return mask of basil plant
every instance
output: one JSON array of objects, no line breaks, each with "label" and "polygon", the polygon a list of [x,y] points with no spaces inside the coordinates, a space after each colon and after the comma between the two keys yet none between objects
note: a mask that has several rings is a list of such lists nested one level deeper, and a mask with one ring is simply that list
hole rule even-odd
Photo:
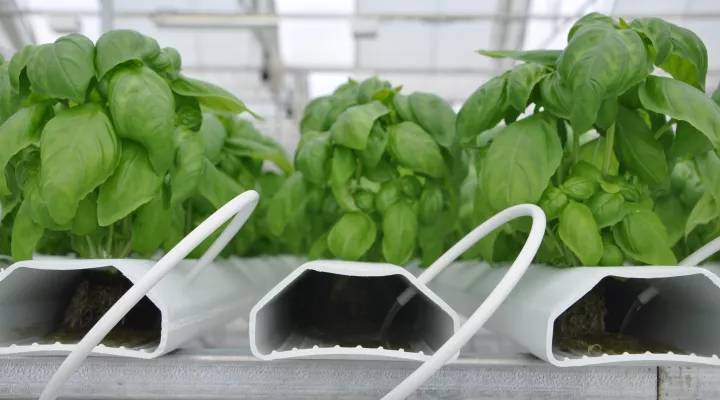
[{"label": "basil plant", "polygon": [[460,185],[467,173],[467,161],[455,130],[456,114],[448,104],[436,95],[425,93],[402,94],[388,82],[373,77],[361,82],[350,81],[337,89],[332,95],[315,99],[307,106],[301,122],[301,139],[295,155],[296,172],[284,183],[268,206],[267,223],[271,231],[284,245],[288,251],[308,255],[312,259],[331,257],[347,260],[381,261],[401,265],[419,256],[427,264],[440,256],[447,246],[459,238],[453,235],[459,235]]},{"label": "basil plant", "polygon": [[242,100],[218,86],[181,75],[181,56],[174,48],[161,48],[155,40],[132,30],[115,30],[103,34],[96,43],[79,34],[64,35],[53,43],[24,47],[0,67],[0,199],[2,215],[0,252],[11,252],[15,261],[32,258],[33,252],[62,255],[74,252],[85,258],[125,257],[132,252],[145,257],[172,247],[206,216],[235,196],[265,179],[260,167],[263,160],[273,161],[288,174],[292,168],[279,145],[259,134],[248,121],[241,120],[235,115],[248,111]]},{"label": "basil plant", "polygon": [[[720,160],[717,153],[720,142],[720,108],[705,92],[708,59],[705,45],[692,31],[656,18],[643,18],[628,22],[595,13],[583,17],[570,29],[567,46],[561,50],[505,51],[479,51],[485,56],[514,59],[523,62],[479,87],[462,107],[457,118],[457,134],[465,147],[476,155],[475,172],[478,178],[470,216],[476,224],[512,205],[532,202],[541,206],[549,222],[537,260],[556,266],[616,266],[625,264],[673,265],[720,234]],[[526,239],[530,221],[520,221],[493,233],[477,246],[478,255],[495,263],[513,260]]]}]

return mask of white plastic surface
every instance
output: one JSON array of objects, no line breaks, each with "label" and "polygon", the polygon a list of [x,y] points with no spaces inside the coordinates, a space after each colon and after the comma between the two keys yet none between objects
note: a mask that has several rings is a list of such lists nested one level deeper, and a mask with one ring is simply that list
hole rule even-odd
[{"label": "white plastic surface", "polygon": [[[0,274],[0,355],[16,354],[29,355],[66,354],[74,349],[77,343],[46,342],[42,339],[62,317],[63,308],[67,303],[60,300],[67,294],[68,287],[83,270],[107,267],[116,269],[131,282],[136,282],[151,269],[155,262],[147,260],[115,259],[84,260],[49,257],[15,263]],[[197,262],[188,260],[183,262],[164,279],[151,289],[147,296],[161,312],[161,327],[159,341],[133,348],[115,347],[100,345],[93,349],[92,354],[133,357],[147,359],[154,358],[173,350],[210,329],[218,327],[246,313],[252,303],[237,301],[247,297],[247,290],[253,286],[244,284],[244,275],[239,269],[225,265],[211,264],[189,285],[185,285],[185,277]]]},{"label": "white plastic surface", "polygon": [[[296,358],[322,358],[364,359],[393,358],[420,361],[428,360],[430,352],[435,350],[451,336],[459,327],[458,315],[440,298],[418,282],[417,278],[402,268],[389,264],[334,261],[324,260],[308,262],[296,269],[266,294],[251,310],[249,322],[250,351],[257,357],[264,360]],[[291,327],[277,326],[288,320],[283,299],[292,290],[296,290],[301,277],[312,271],[344,277],[361,277],[369,279],[379,279],[396,276],[403,280],[408,286],[415,289],[422,300],[423,314],[428,316],[427,323],[416,334],[426,343],[436,343],[427,352],[387,349],[380,347],[364,347],[360,346],[345,347],[332,343],[320,343],[297,332]],[[388,310],[376,310],[384,314]]]},{"label": "white plastic surface", "polygon": [[[569,367],[618,363],[649,366],[694,363],[720,366],[720,278],[706,268],[676,266],[668,267],[586,267],[563,269],[533,265],[528,270],[515,289],[485,325],[488,330],[509,337],[538,357],[560,367]],[[554,321],[566,310],[606,277],[619,277],[643,280],[659,290],[658,295],[638,312],[627,333],[640,337],[656,340],[684,351],[689,354],[629,354],[592,356],[579,356],[565,353],[553,348]],[[458,262],[428,285],[462,315],[475,311],[472,304],[484,300],[502,278],[508,269],[503,267],[492,268],[486,264],[474,262]]]}]

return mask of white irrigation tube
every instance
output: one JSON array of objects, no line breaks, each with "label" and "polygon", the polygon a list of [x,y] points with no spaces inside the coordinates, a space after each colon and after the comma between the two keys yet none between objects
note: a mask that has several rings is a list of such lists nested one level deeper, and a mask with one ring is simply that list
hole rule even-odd
[{"label": "white irrigation tube", "polygon": [[720,251],[720,236],[699,249],[679,263],[680,266],[696,266],[707,259],[709,257]]},{"label": "white irrigation tube", "polygon": [[478,331],[508,296],[529,266],[538,250],[543,238],[546,226],[546,216],[539,207],[529,204],[524,204],[511,207],[497,214],[476,228],[456,244],[436,261],[418,278],[421,283],[427,284],[456,259],[485,236],[506,223],[519,217],[530,216],[533,220],[532,227],[528,238],[520,253],[504,277],[486,299],[465,323],[429,360],[424,363],[399,385],[386,395],[382,400],[399,400],[404,399],[410,395],[430,378],[433,374],[445,365]]},{"label": "white irrigation tube", "polygon": [[63,386],[77,370],[90,353],[110,331],[156,284],[194,249],[225,223],[232,218],[227,227],[190,272],[187,277],[194,277],[198,275],[201,269],[212,261],[237,233],[244,224],[256,207],[259,197],[258,193],[251,190],[241,194],[226,204],[209,217],[189,234],[154,265],[152,269],[145,275],[120,298],[80,341],[75,349],[71,352],[52,377],[40,396],[39,400],[55,400]]}]

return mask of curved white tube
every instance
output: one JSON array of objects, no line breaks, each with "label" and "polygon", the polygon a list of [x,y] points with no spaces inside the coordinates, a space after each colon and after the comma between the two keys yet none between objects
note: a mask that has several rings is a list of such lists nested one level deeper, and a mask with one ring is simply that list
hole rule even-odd
[{"label": "curved white tube", "polygon": [[544,212],[537,206],[529,204],[524,204],[511,207],[495,215],[468,234],[438,259],[418,278],[422,283],[427,284],[445,268],[476,243],[485,236],[511,220],[528,215],[533,218],[532,227],[528,238],[520,253],[504,277],[486,299],[467,321],[433,356],[383,398],[383,400],[399,400],[404,399],[410,395],[451,359],[477,332],[507,297],[520,279],[532,261],[542,241],[546,226],[546,218]]},{"label": "curved white tube", "polygon": [[709,257],[713,255],[720,250],[720,237],[713,240],[702,247],[683,260],[678,264],[681,266],[691,266],[693,267],[698,265]]},{"label": "curved white tube", "polygon": [[202,242],[231,218],[233,218],[227,227],[190,272],[188,276],[193,277],[197,276],[201,270],[213,260],[241,228],[254,210],[258,202],[259,196],[257,192],[251,190],[241,194],[226,204],[209,217],[189,234],[162,258],[110,308],[107,312],[82,339],[61,365],[52,377],[40,396],[40,400],[55,400],[62,387],[77,370],[90,353],[120,320],[172,269]]}]

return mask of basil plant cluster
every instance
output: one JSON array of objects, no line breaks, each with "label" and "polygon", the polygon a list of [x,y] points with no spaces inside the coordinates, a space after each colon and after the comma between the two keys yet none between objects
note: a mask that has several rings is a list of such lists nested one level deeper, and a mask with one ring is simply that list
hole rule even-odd
[{"label": "basil plant cluster", "polygon": [[[706,46],[693,32],[657,18],[642,18],[629,22],[594,13],[582,18],[570,29],[567,46],[561,50],[511,51],[479,51],[483,55],[522,61],[516,67],[488,81],[472,94],[457,115],[457,134],[464,146],[476,155],[477,184],[471,213],[474,223],[480,223],[498,211],[521,202],[541,205],[550,223],[536,261],[558,266],[643,264],[671,266],[720,234],[720,159],[716,153],[720,144],[720,107],[704,92],[708,65]],[[528,234],[529,221],[520,221],[487,237],[477,248],[482,258],[494,262],[513,261]],[[664,71],[663,77],[652,74],[658,69]]]},{"label": "basil plant cluster", "polygon": [[450,234],[459,233],[460,185],[467,174],[467,161],[455,131],[456,114],[446,102],[436,95],[425,93],[402,94],[388,82],[374,77],[361,82],[350,81],[337,89],[332,95],[315,99],[307,106],[301,122],[301,138],[295,156],[296,172],[284,183],[270,203],[267,221],[272,233],[296,253],[307,254],[312,259],[331,257],[349,260],[381,261],[402,265],[415,258],[422,258],[426,264],[437,258],[444,250],[447,243],[458,239]]},{"label": "basil plant cluster", "polygon": [[30,259],[34,252],[63,255],[74,252],[85,258],[124,257],[133,252],[144,257],[172,247],[209,214],[246,189],[264,185],[266,190],[283,176],[261,171],[263,160],[273,161],[284,173],[290,173],[292,166],[279,145],[259,133],[250,122],[235,116],[248,110],[237,97],[218,86],[181,75],[181,56],[174,48],[161,48],[155,40],[132,30],[117,30],[105,33],[96,43],[79,34],[64,35],[53,43],[24,47],[0,67],[0,202],[2,206],[2,222],[0,230],[0,252],[11,253],[14,260]]}]

